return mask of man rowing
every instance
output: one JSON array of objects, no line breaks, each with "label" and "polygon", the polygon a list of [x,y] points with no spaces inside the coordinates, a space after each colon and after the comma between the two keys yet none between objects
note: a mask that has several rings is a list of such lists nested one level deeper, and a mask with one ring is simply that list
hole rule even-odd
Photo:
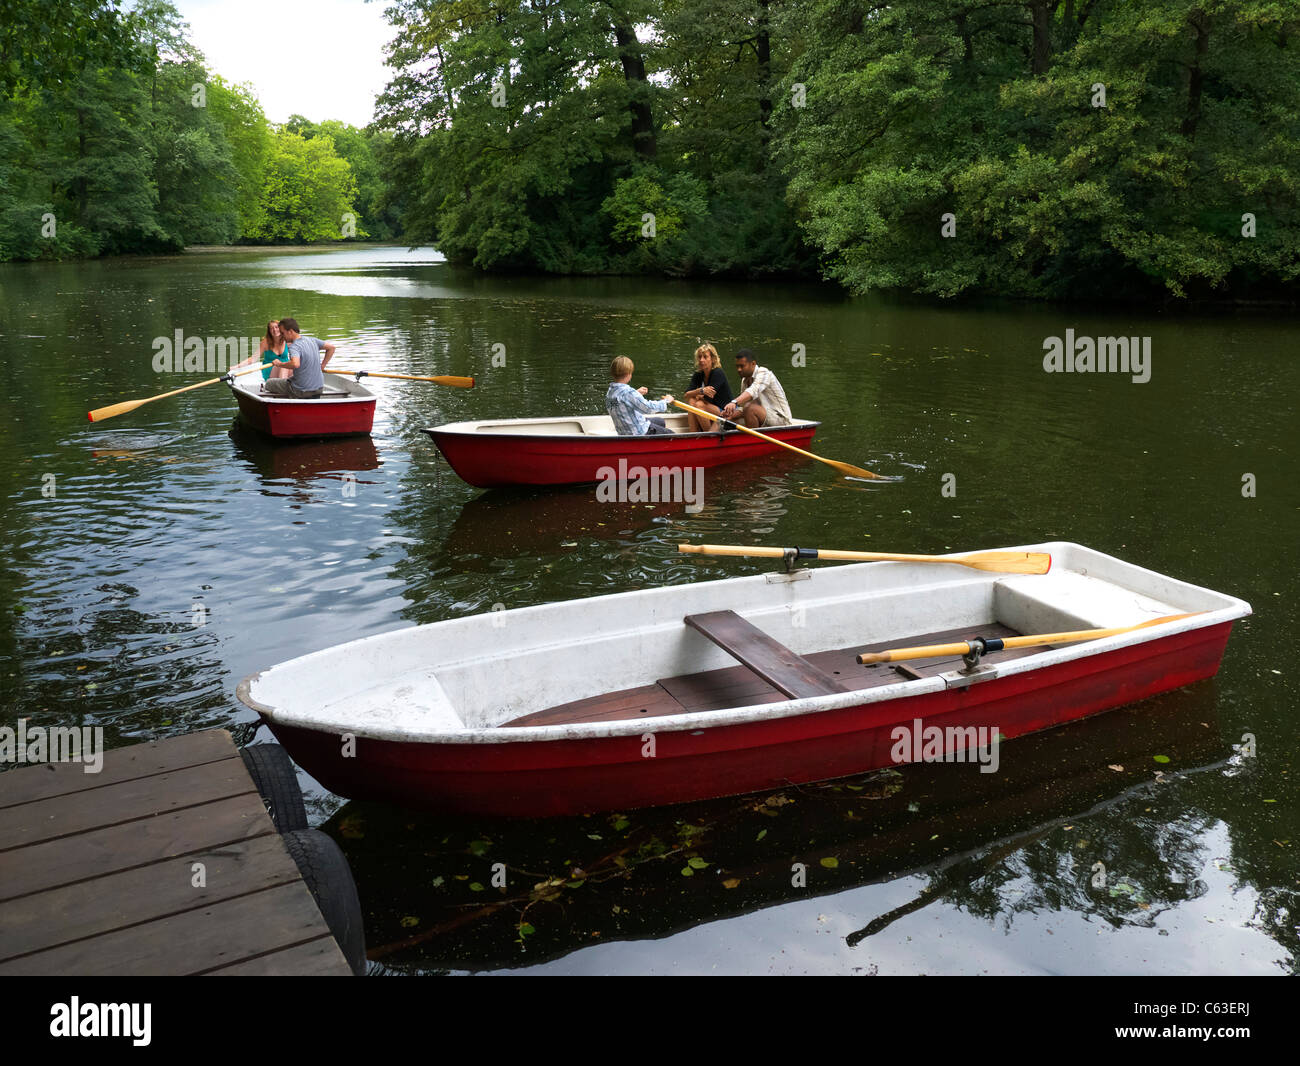
[{"label": "man rowing", "polygon": [[792,414],[784,391],[772,370],[758,366],[750,349],[740,349],[735,356],[736,367],[744,391],[722,410],[723,417],[734,420],[738,412],[742,415],[743,424],[750,429],[790,425],[792,421]]},{"label": "man rowing", "polygon": [[311,399],[321,397],[324,386],[323,371],[334,353],[335,346],[310,336],[302,336],[295,318],[280,319],[281,335],[286,342],[283,360],[272,360],[274,367],[289,367],[294,371],[290,378],[266,380],[263,387],[267,394],[296,399]]}]

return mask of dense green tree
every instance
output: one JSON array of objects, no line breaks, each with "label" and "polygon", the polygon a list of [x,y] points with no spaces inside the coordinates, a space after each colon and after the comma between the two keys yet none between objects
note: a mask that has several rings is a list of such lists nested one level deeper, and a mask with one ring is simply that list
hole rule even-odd
[{"label": "dense green tree", "polygon": [[806,43],[784,86],[805,85],[806,107],[780,109],[781,146],[791,177],[791,197],[812,241],[825,253],[829,272],[853,290],[900,288],[943,295],[979,291],[1055,297],[1138,295],[1163,290],[1174,295],[1275,290],[1297,275],[1297,166],[1300,143],[1300,10],[1276,3],[1107,0],[1084,4],[1042,2],[961,4],[908,0],[866,14],[829,0],[811,6],[797,28]]},{"label": "dense green tree", "polygon": [[[341,239],[346,215],[355,215],[356,187],[347,161],[336,155],[331,137],[321,135],[308,139],[284,128],[275,132],[264,167],[259,225],[246,234],[251,240],[309,242]],[[358,227],[357,236],[365,236]]]},{"label": "dense green tree", "polygon": [[217,75],[210,75],[207,85],[206,100],[208,111],[220,125],[226,142],[230,148],[230,160],[235,172],[235,208],[238,215],[240,236],[251,233],[261,224],[263,171],[271,146],[271,130],[261,107],[249,85],[232,85]]},{"label": "dense green tree", "polygon": [[400,226],[400,216],[392,206],[381,161],[385,145],[391,138],[391,134],[364,130],[336,120],[314,123],[299,115],[292,115],[283,128],[307,138],[324,135],[332,139],[337,154],[348,162],[357,186],[356,204],[360,222],[371,237],[382,240],[390,239],[396,235]]}]

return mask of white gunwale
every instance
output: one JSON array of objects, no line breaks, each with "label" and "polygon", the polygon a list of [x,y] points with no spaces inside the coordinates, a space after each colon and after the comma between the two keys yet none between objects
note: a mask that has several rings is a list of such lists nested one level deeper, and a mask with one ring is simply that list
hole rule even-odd
[{"label": "white gunwale", "polygon": [[953,673],[805,699],[642,719],[499,729],[504,722],[576,699],[637,687],[663,678],[734,665],[734,660],[683,623],[684,615],[729,607],[799,654],[868,644],[925,632],[1003,622],[1024,633],[1128,625],[1169,614],[1200,612],[1193,617],[1079,644],[1051,648],[989,666],[988,679],[1018,675],[1246,617],[1252,610],[1244,600],[1180,581],[1069,542],[1050,542],[1001,550],[1052,552],[1054,562],[1049,575],[1008,575],[933,564],[880,562],[817,567],[806,581],[770,581],[765,574],[639,590],[475,615],[382,633],[296,658],[244,679],[237,692],[242,702],[279,724],[400,742],[446,744],[523,743],[700,730],[816,713],[938,691],[964,682]]}]

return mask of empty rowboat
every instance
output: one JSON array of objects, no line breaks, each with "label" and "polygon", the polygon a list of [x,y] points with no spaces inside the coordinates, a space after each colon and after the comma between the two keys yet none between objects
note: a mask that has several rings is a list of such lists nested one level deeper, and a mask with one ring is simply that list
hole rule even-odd
[{"label": "empty rowboat", "polygon": [[[608,415],[462,422],[425,429],[458,475],[469,484],[481,487],[583,484],[614,477],[657,476],[649,473],[652,468],[706,468],[768,455],[781,449],[744,432],[689,432],[686,414],[669,414],[662,416],[671,435],[620,436]],[[766,428],[761,432],[787,444],[807,448],[821,423],[795,419],[790,426]]]},{"label": "empty rowboat", "polygon": [[373,425],[376,397],[357,381],[339,374],[324,373],[324,389],[321,397],[314,399],[293,399],[269,395],[264,390],[260,373],[238,375],[227,383],[238,405],[241,419],[250,426],[274,438],[314,438],[370,434]]},{"label": "empty rowboat", "polygon": [[[1170,578],[1075,544],[1058,542],[1007,550],[1052,553],[1050,572],[1008,574],[943,563],[874,562],[672,586],[476,615],[373,636],[293,660],[243,680],[237,690],[306,770],[336,794],[460,812],[537,816],[629,809],[731,795],[844,776],[907,761],[953,760],[953,773],[987,772],[1017,755],[1012,739],[1211,677],[1219,667],[1232,622],[1251,613],[1244,601]],[[970,652],[860,665],[859,654],[962,641]],[[1097,639],[1032,647],[998,646],[1018,634],[1054,634],[1096,628],[1123,630]]]}]

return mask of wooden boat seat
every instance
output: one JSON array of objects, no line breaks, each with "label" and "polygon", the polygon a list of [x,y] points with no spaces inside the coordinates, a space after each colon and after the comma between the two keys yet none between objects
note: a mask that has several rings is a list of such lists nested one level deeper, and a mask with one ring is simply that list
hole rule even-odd
[{"label": "wooden boat seat", "polygon": [[686,616],[684,622],[727,652],[770,685],[793,700],[848,691],[844,686],[806,660],[730,610]]}]

